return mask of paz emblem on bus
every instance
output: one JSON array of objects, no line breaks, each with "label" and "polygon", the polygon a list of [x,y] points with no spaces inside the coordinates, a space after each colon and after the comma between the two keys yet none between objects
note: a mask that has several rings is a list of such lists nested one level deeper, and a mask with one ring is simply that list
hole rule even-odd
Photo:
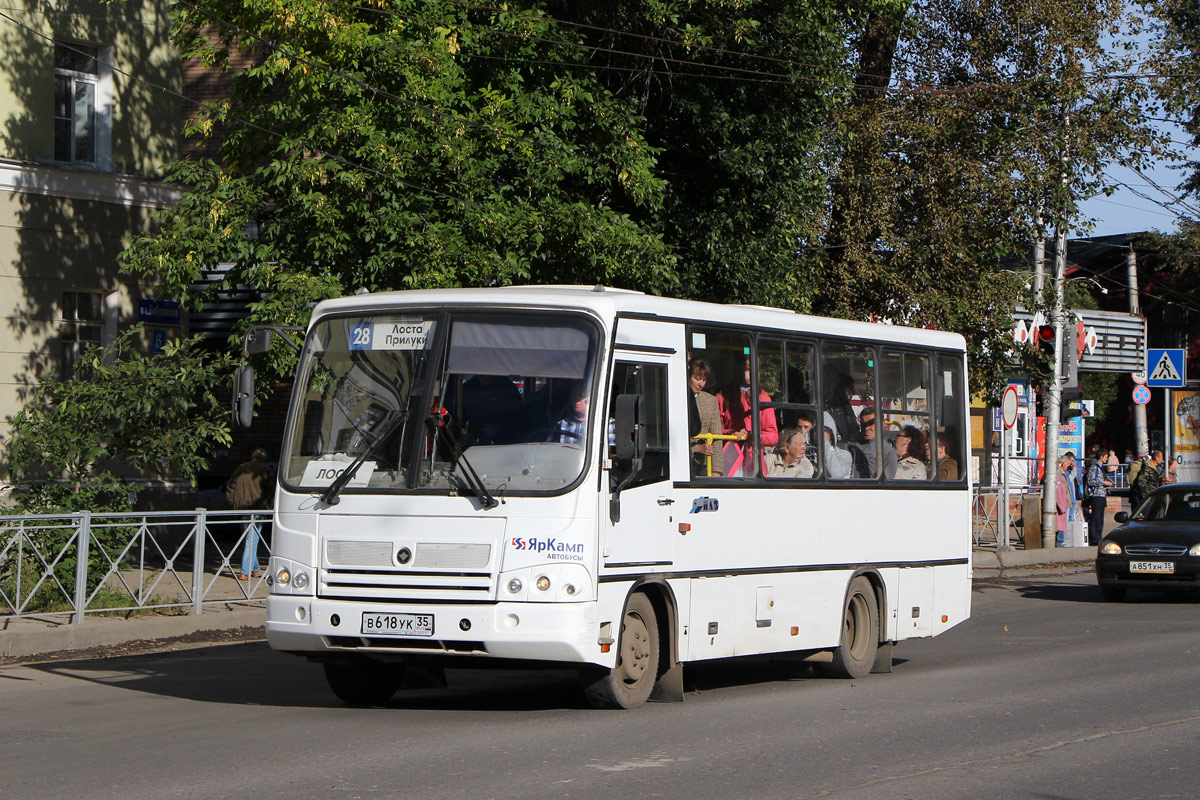
[{"label": "paz emblem on bus", "polygon": [[690,513],[713,512],[717,511],[719,507],[719,503],[718,499],[709,497],[699,497],[694,499]]}]

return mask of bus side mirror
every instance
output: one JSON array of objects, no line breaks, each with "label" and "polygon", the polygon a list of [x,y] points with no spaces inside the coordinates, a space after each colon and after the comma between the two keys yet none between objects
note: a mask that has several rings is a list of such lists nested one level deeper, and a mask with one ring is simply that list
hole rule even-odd
[{"label": "bus side mirror", "polygon": [[258,355],[266,353],[270,350],[271,342],[271,331],[263,328],[253,328],[245,334],[243,345],[243,353],[247,356]]},{"label": "bus side mirror", "polygon": [[639,460],[644,457],[646,451],[645,428],[641,418],[641,396],[634,394],[623,394],[616,397],[615,408],[615,441],[614,454],[616,459],[624,461]]},{"label": "bus side mirror", "polygon": [[253,419],[255,382],[254,367],[247,365],[236,368],[234,376],[233,419],[235,426],[242,428],[249,428]]}]

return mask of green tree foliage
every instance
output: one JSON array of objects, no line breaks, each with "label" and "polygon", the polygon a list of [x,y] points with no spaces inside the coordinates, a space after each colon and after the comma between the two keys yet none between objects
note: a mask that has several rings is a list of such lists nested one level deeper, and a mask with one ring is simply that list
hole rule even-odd
[{"label": "green tree foliage", "polygon": [[[584,63],[588,51],[572,46],[579,33],[560,29],[533,8],[518,14],[447,0],[358,5],[272,0],[208,0],[179,6],[178,39],[188,56],[221,66],[232,48],[248,51],[257,65],[238,74],[231,98],[196,117],[191,134],[224,131],[220,161],[185,161],[172,167],[168,177],[190,189],[179,206],[164,217],[162,234],[137,240],[129,252],[130,269],[165,279],[172,291],[182,291],[203,268],[232,263],[229,280],[269,292],[282,272],[330,278],[329,291],[598,281],[665,292],[677,287],[676,258],[658,234],[632,219],[661,205],[665,182],[654,174],[654,154],[628,104],[604,90]],[[260,227],[257,239],[245,235],[251,219]]]},{"label": "green tree foliage", "polygon": [[578,5],[529,0],[493,5],[447,0],[333,4],[301,0],[202,0],[177,5],[177,41],[188,56],[224,68],[232,51],[249,53],[254,66],[237,71],[232,95],[196,116],[190,134],[221,139],[219,159],[176,163],[168,176],[188,189],[157,235],[139,238],[128,251],[128,267],[182,294],[202,270],[229,264],[225,282],[253,287],[271,298],[255,308],[255,322],[301,321],[313,299],[359,289],[595,282],[723,302],[745,302],[960,331],[968,338],[974,389],[996,390],[1012,356],[1008,330],[1020,289],[999,267],[1057,219],[1074,219],[1076,199],[1094,191],[1103,163],[1118,154],[1130,160],[1153,149],[1139,111],[1147,85],[1109,77],[1128,66],[1121,44],[1136,35],[1138,23],[1117,0],[857,0],[847,3],[797,3],[790,0],[651,0]]},{"label": "green tree foliage", "polygon": [[78,363],[71,378],[45,381],[38,386],[33,397],[13,419],[7,454],[12,475],[18,486],[13,492],[20,511],[27,513],[60,513],[81,510],[126,510],[132,485],[120,477],[122,463],[150,474],[168,470],[191,483],[206,465],[214,447],[231,443],[227,409],[210,388],[227,382],[232,359],[226,355],[212,355],[198,347],[198,338],[169,342],[162,354],[144,354],[139,345],[140,325],[123,333],[106,351],[92,350]]},{"label": "green tree foliage", "polygon": [[[1193,147],[1200,147],[1200,80],[1196,79],[1200,71],[1200,6],[1192,0],[1146,0],[1142,6],[1160,20],[1151,62],[1154,66],[1155,87],[1165,106],[1166,112],[1181,125],[1190,136]],[[1181,188],[1194,197],[1200,197],[1200,161],[1193,159],[1187,165],[1189,173]]]},{"label": "green tree foliage", "polygon": [[1110,77],[1130,70],[1130,55],[1122,48],[1136,37],[1141,21],[1116,0],[1097,2],[1049,0],[925,0],[897,4],[890,14],[875,16],[860,40],[860,71],[853,100],[840,112],[830,146],[834,166],[830,219],[821,248],[811,251],[822,263],[824,290],[815,307],[825,313],[851,317],[865,308],[900,322],[957,330],[967,335],[975,388],[995,391],[1012,358],[1010,312],[1019,300],[1020,284],[997,271],[1003,260],[1025,258],[1031,242],[1059,221],[1075,221],[1078,201],[1096,192],[1104,165],[1118,157],[1135,160],[1159,146],[1140,110],[1147,97],[1146,84]]}]

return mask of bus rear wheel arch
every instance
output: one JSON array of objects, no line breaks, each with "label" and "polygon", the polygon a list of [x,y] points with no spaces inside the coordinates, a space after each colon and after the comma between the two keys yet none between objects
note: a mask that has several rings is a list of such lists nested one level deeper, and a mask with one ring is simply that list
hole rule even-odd
[{"label": "bus rear wheel arch", "polygon": [[832,677],[857,679],[865,677],[875,667],[880,638],[879,603],[874,586],[866,576],[860,575],[852,579],[847,590],[839,643],[832,653],[832,660],[826,667],[825,672]]},{"label": "bus rear wheel arch", "polygon": [[581,670],[580,677],[586,698],[592,707],[627,709],[642,705],[649,698],[658,678],[662,652],[662,645],[658,617],[653,604],[645,593],[637,592],[630,595],[623,613],[618,643],[617,665],[610,669],[589,667]]}]

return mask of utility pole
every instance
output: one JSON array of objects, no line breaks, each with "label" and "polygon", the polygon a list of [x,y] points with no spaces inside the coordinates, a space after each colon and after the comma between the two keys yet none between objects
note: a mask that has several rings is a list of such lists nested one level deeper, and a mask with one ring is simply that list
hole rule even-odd
[{"label": "utility pole", "polygon": [[1057,530],[1057,519],[1058,439],[1061,411],[1062,381],[1061,369],[1063,352],[1065,315],[1064,300],[1067,236],[1065,219],[1059,219],[1056,232],[1056,248],[1052,286],[1054,296],[1050,317],[1054,333],[1053,376],[1046,402],[1045,416],[1046,420],[1045,450],[1043,460],[1042,527],[1042,544],[1044,548],[1054,548]]},{"label": "utility pole", "polygon": [[[1064,296],[1068,220],[1064,209],[1061,205],[1056,225],[1056,249],[1052,282],[1053,300],[1050,317],[1054,333],[1053,375],[1045,405],[1046,430],[1043,460],[1043,485],[1041,511],[1042,548],[1054,548],[1057,530],[1058,436],[1061,413],[1063,346],[1065,317]],[[1067,186],[1067,139],[1069,135],[1070,117],[1067,113],[1064,118],[1064,142],[1060,160],[1060,191],[1065,193]]]},{"label": "utility pole", "polygon": [[[1140,316],[1140,307],[1138,289],[1137,264],[1136,254],[1131,243],[1126,259],[1128,296],[1129,302],[1129,313]],[[1149,454],[1149,444],[1146,405],[1134,403],[1134,413],[1136,448],[1138,458],[1146,458]]]}]

